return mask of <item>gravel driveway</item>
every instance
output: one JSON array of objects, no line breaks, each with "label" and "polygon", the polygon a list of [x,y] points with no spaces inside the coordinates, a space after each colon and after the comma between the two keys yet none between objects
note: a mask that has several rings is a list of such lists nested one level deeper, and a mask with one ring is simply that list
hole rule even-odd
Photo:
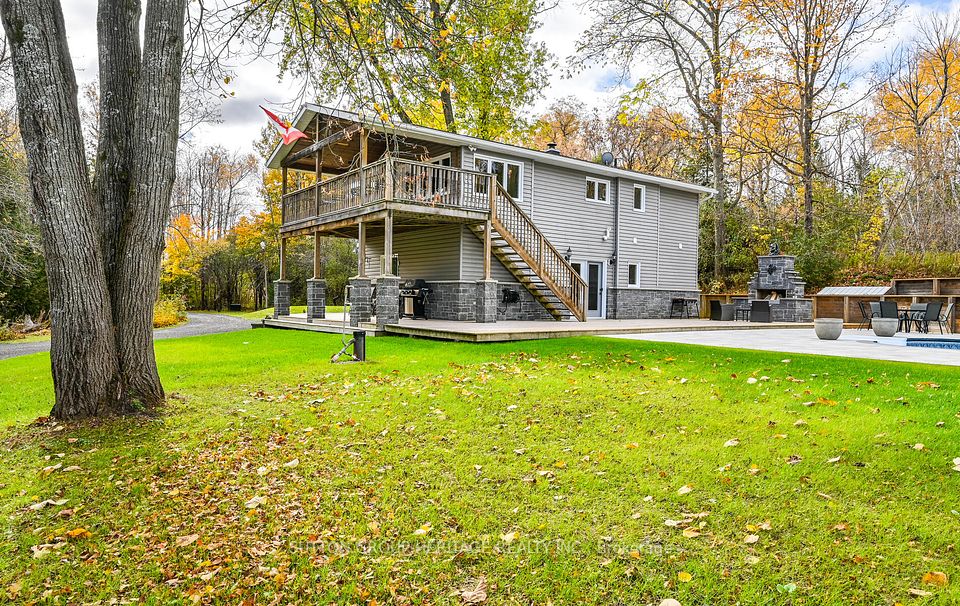
[{"label": "gravel driveway", "polygon": [[[187,323],[178,326],[155,330],[154,336],[155,340],[186,337],[229,332],[251,329],[251,320],[226,315],[202,313],[187,313]],[[0,343],[0,360],[49,350],[50,346],[49,340],[30,342],[20,342],[16,341]]]}]

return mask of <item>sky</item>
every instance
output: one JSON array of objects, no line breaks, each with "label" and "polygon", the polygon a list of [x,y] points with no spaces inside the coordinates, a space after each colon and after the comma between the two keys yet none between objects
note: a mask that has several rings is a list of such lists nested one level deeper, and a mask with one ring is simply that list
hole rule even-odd
[{"label": "sky", "polygon": [[[231,86],[235,96],[222,103],[220,120],[216,123],[202,125],[190,133],[190,143],[204,146],[221,145],[232,150],[250,151],[254,140],[266,121],[258,105],[262,104],[269,107],[296,107],[301,102],[298,82],[278,79],[276,63],[263,58],[236,65]],[[624,90],[616,87],[617,73],[609,67],[591,66],[571,78],[565,77],[565,69],[551,68],[549,83],[541,98],[527,111],[535,116],[559,97],[574,95],[590,106],[604,106]],[[68,37],[75,69],[81,84],[97,79],[96,22],[96,0],[62,0]],[[535,40],[544,43],[557,62],[563,64],[572,53],[577,39],[590,22],[577,0],[557,0],[556,6],[546,11],[541,18],[542,25],[535,34]],[[863,58],[864,65],[868,65],[880,60],[902,40],[910,36],[917,17],[936,8],[960,9],[960,0],[916,0],[906,6],[903,24],[868,49]],[[642,73],[647,66],[641,64],[635,67]]]}]

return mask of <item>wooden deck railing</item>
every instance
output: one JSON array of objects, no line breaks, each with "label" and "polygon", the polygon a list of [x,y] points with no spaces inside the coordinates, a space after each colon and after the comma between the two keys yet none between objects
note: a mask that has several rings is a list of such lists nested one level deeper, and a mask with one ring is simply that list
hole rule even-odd
[{"label": "wooden deck railing", "polygon": [[283,196],[283,225],[291,224],[387,200],[391,200],[431,207],[489,211],[489,187],[495,178],[490,174],[388,157]]},{"label": "wooden deck railing", "polygon": [[493,213],[491,217],[494,227],[564,304],[579,321],[586,321],[586,300],[587,286],[584,280],[536,226],[526,213],[521,209],[498,182],[495,193]]}]

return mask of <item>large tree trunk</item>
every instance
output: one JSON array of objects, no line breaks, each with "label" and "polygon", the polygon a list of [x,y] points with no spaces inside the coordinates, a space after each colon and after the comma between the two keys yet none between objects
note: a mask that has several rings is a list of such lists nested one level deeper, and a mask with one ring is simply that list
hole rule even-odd
[{"label": "large tree trunk", "polygon": [[163,240],[174,176],[178,126],[185,0],[150,0],[146,10],[144,52],[138,50],[139,0],[101,0],[98,14],[101,78],[101,131],[94,185],[89,184],[77,105],[77,91],[59,0],[0,0],[4,28],[12,45],[19,115],[47,262],[53,335],[51,354],[56,400],[52,414],[60,419],[150,408],[165,398],[154,356],[152,333],[153,306],[158,289]]},{"label": "large tree trunk", "polygon": [[89,188],[77,100],[77,86],[67,44],[61,8],[57,0],[0,0],[0,15],[12,52],[21,135],[26,149],[33,198],[39,221],[47,268],[52,322],[51,361],[56,399],[52,414],[61,418],[97,415],[110,410],[121,396],[109,294],[101,253],[101,228]]},{"label": "large tree trunk", "polygon": [[131,204],[124,216],[119,240],[118,277],[114,292],[118,332],[118,351],[120,366],[128,398],[149,407],[163,402],[164,394],[155,363],[153,340],[153,307],[158,293],[161,259],[164,246],[163,233],[169,217],[169,205],[174,181],[178,135],[185,0],[154,0],[147,5],[143,59],[137,90],[137,103],[134,124],[151,136],[138,137],[132,151]]}]

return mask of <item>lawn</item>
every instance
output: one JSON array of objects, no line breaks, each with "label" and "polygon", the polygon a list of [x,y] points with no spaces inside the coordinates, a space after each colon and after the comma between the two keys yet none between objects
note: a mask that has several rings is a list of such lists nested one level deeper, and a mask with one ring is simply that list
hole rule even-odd
[{"label": "lawn", "polygon": [[587,338],[476,346],[397,338],[371,339],[366,365],[331,365],[326,359],[340,347],[338,336],[264,329],[216,336],[158,341],[156,348],[171,402],[162,418],[116,420],[92,427],[30,422],[51,407],[47,354],[0,361],[0,418],[5,420],[0,470],[0,589],[22,601],[271,604],[658,604],[669,597],[683,604],[955,604],[959,602],[960,473],[952,469],[960,451],[960,369]]},{"label": "lawn", "polygon": [[[253,320],[259,320],[267,316],[272,317],[275,308],[266,308],[260,310],[236,312],[227,311],[207,312],[201,313],[217,313],[235,316]],[[306,306],[297,306],[295,305],[290,307],[290,313],[295,314],[301,314],[306,313]],[[343,313],[344,306],[328,306],[326,306],[326,313]]]}]

